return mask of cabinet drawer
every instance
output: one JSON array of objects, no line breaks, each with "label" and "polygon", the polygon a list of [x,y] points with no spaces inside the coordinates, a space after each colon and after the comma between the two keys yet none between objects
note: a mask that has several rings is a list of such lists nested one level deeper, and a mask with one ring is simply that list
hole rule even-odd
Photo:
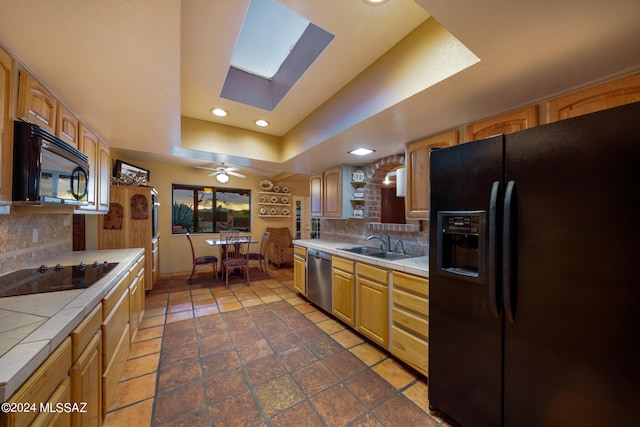
[{"label": "cabinet drawer", "polygon": [[401,310],[395,307],[392,310],[392,319],[394,324],[415,333],[420,335],[426,339],[428,336],[428,319],[423,318],[415,315],[409,312]]},{"label": "cabinet drawer", "polygon": [[428,280],[429,279],[411,275],[405,273],[394,271],[393,274],[393,280],[394,286],[403,288],[408,290],[412,292],[423,296],[428,297]]},{"label": "cabinet drawer", "polygon": [[415,312],[424,316],[428,316],[428,300],[419,296],[409,293],[399,289],[394,288],[393,293],[393,304]]},{"label": "cabinet drawer", "polygon": [[73,355],[73,361],[76,361],[87,345],[92,339],[97,331],[100,329],[102,321],[102,303],[99,303],[94,309],[71,334]]},{"label": "cabinet drawer", "polygon": [[122,296],[125,291],[128,291],[128,287],[130,283],[130,278],[128,274],[120,280],[104,298],[102,301],[103,307],[103,319],[106,319],[110,314],[114,307],[118,302]]},{"label": "cabinet drawer", "polygon": [[332,258],[332,267],[338,269],[351,273],[354,273],[354,261],[334,256]]},{"label": "cabinet drawer", "polygon": [[295,246],[294,247],[294,254],[297,255],[304,257],[306,257],[307,251],[307,249],[303,247]]},{"label": "cabinet drawer", "polygon": [[[43,363],[8,401],[11,403],[36,403],[37,406],[42,402],[47,402],[63,380],[68,374],[72,364],[71,338],[67,338],[60,345]],[[7,426],[26,426],[30,424],[36,416],[37,412],[16,412],[7,414]]]},{"label": "cabinet drawer", "polygon": [[392,354],[396,356],[422,373],[428,376],[428,343],[425,341],[395,326],[392,326],[392,339],[391,350]]},{"label": "cabinet drawer", "polygon": [[364,276],[384,284],[387,285],[388,283],[389,271],[376,267],[366,264],[358,262],[358,276]]},{"label": "cabinet drawer", "polygon": [[129,323],[130,298],[128,290],[121,298],[107,319],[106,318],[102,325],[103,343],[103,366],[107,366],[115,351],[119,340],[123,332]]},{"label": "cabinet drawer", "polygon": [[129,326],[127,324],[117,344],[113,356],[109,364],[105,365],[105,369],[102,380],[103,391],[102,396],[103,400],[102,411],[102,416],[106,418],[106,413],[115,393],[119,380],[121,376],[130,351]]}]

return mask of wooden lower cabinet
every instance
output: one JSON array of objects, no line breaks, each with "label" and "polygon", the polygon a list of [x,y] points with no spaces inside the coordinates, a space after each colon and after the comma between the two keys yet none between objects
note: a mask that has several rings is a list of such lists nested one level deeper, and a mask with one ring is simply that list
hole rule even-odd
[{"label": "wooden lower cabinet", "polygon": [[389,305],[388,292],[388,285],[389,271],[359,262],[357,264],[357,276],[356,283],[358,296],[357,301],[357,330],[382,347],[387,348],[388,344],[388,309]]},{"label": "wooden lower cabinet", "polygon": [[28,426],[37,421],[39,425],[49,425],[44,421],[54,421],[53,425],[70,426],[70,413],[68,419],[64,417],[53,419],[47,415],[57,415],[46,412],[39,413],[41,403],[54,405],[59,402],[70,402],[68,374],[72,364],[72,353],[71,338],[67,337],[16,392],[12,396],[7,402],[19,404],[28,403],[38,405],[37,411],[28,411],[13,412],[0,414],[0,425],[11,427],[17,427]]},{"label": "wooden lower cabinet", "polygon": [[73,427],[86,426],[102,426],[102,412],[101,408],[102,402],[102,334],[99,329],[80,356],[75,362],[70,372],[71,384],[71,402],[86,404],[85,409],[86,412],[72,412]]},{"label": "wooden lower cabinet", "polygon": [[[33,427],[45,426],[50,427],[68,427],[72,425],[72,413],[68,411],[64,410],[64,405],[69,405],[71,403],[71,389],[69,377],[66,377],[54,392],[47,403],[51,409],[47,411],[39,413],[31,425]],[[62,410],[58,412],[58,406],[62,405]]]},{"label": "wooden lower cabinet", "polygon": [[306,255],[307,251],[306,248],[296,246],[294,249],[294,289],[299,293],[306,296]]},{"label": "wooden lower cabinet", "polygon": [[354,261],[334,256],[332,259],[332,314],[339,319],[350,326],[355,326],[355,284]]},{"label": "wooden lower cabinet", "polygon": [[393,279],[391,349],[391,353],[423,374],[428,375],[428,279],[411,275],[401,272],[393,271]]}]

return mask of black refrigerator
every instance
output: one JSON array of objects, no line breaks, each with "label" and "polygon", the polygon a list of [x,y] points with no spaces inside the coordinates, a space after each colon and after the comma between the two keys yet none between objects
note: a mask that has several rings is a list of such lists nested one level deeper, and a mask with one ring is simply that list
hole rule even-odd
[{"label": "black refrigerator", "polygon": [[429,407],[464,426],[520,427],[535,426],[640,426],[640,165],[640,102],[513,133],[437,150],[431,153],[430,285],[429,296]]}]

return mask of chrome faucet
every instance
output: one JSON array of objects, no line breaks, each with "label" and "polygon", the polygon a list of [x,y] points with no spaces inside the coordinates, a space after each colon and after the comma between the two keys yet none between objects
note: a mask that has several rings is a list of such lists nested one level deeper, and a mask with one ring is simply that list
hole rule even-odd
[{"label": "chrome faucet", "polygon": [[[403,241],[399,239],[396,243],[394,248],[394,252],[404,254],[406,253],[406,251],[404,247]],[[399,251],[398,249],[398,245],[400,245],[401,249]]]},{"label": "chrome faucet", "polygon": [[368,240],[376,239],[381,241],[380,249],[385,252],[390,251],[391,251],[391,247],[390,236],[387,234],[383,233],[383,234],[379,236],[375,235],[368,236],[367,239]]}]

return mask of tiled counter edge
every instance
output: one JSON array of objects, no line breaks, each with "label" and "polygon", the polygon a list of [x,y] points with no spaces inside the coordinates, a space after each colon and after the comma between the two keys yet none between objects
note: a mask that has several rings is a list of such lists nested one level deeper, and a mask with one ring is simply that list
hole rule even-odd
[{"label": "tiled counter edge", "polygon": [[359,261],[370,264],[427,278],[429,277],[429,256],[424,256],[391,261],[389,260],[377,259],[369,256],[356,254],[340,250],[340,248],[346,248],[359,245],[350,243],[331,241],[325,240],[306,239],[302,240],[294,240],[293,244],[299,246],[323,251],[348,259]]},{"label": "tiled counter edge", "polygon": [[66,253],[57,258],[43,261],[48,265],[60,263],[64,265],[75,265],[83,261],[107,260],[111,262],[118,262],[117,266],[103,278],[87,289],[0,298],[0,314],[5,316],[24,315],[38,316],[46,320],[0,357],[0,402],[5,402],[80,323],[95,307],[120,279],[125,276],[138,258],[144,254],[144,248],[75,252]]}]

